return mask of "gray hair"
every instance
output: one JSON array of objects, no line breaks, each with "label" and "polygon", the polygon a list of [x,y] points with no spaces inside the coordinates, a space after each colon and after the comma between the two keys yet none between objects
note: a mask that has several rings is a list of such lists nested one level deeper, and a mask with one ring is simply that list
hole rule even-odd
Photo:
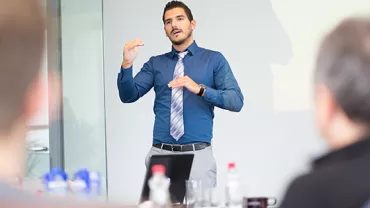
[{"label": "gray hair", "polygon": [[315,84],[324,84],[332,92],[337,103],[352,121],[365,124],[370,124],[370,18],[348,18],[339,23],[334,29],[327,34],[323,41],[318,54],[315,73]]}]

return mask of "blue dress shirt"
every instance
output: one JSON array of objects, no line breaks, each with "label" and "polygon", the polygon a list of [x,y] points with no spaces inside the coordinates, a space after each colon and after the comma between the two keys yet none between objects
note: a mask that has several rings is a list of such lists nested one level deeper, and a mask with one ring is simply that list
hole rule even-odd
[{"label": "blue dress shirt", "polygon": [[238,112],[242,109],[244,99],[242,93],[227,61],[223,55],[219,52],[206,49],[197,46],[195,41],[188,48],[188,53],[183,60],[184,66],[184,75],[186,75],[198,84],[204,84],[206,87],[206,91],[203,97],[192,93],[184,87],[183,102],[184,134],[177,142],[170,134],[171,90],[168,86],[168,83],[173,80],[173,74],[178,58],[174,49],[168,53],[151,57],[134,77],[132,67],[125,69],[121,68],[117,80],[118,89],[120,98],[123,103],[132,103],[136,101],[154,87],[155,95],[154,109],[155,119],[153,133],[153,144],[163,143],[172,144],[185,144],[199,142],[206,142],[210,143],[213,136],[213,128],[214,106],[231,111]]}]

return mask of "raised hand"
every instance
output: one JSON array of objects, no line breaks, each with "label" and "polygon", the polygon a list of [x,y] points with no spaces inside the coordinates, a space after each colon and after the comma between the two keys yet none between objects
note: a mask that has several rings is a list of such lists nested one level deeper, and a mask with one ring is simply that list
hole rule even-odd
[{"label": "raised hand", "polygon": [[134,61],[138,54],[138,47],[140,46],[144,46],[144,44],[141,40],[137,38],[135,41],[132,41],[125,44],[123,54],[123,59],[122,66],[123,68],[127,68],[131,67]]}]

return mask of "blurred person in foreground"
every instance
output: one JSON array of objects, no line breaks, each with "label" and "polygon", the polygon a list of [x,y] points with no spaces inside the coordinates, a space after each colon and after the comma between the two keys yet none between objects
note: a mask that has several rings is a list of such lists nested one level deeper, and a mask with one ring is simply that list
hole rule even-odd
[{"label": "blurred person in foreground", "polygon": [[[23,176],[25,166],[26,134],[28,129],[27,124],[40,109],[47,100],[48,86],[50,93],[56,93],[59,83],[55,75],[50,75],[48,85],[44,84],[41,74],[41,61],[43,56],[45,35],[45,19],[43,16],[43,12],[37,0],[0,0],[0,114],[0,207],[46,207],[50,208],[61,207],[108,207],[108,205],[101,203],[78,202],[74,200],[59,198],[53,198],[45,196],[34,196],[33,193],[28,193],[11,187],[14,179]],[[50,101],[51,110],[57,103],[57,101]],[[109,205],[109,207],[119,207],[115,205]]]},{"label": "blurred person in foreground", "polygon": [[313,170],[309,173],[295,179],[290,185],[280,206],[282,208],[360,208],[370,199],[370,19],[360,18],[347,18],[341,22],[331,31],[327,34],[323,41],[318,54],[315,73],[315,111],[316,123],[321,134],[330,146],[331,151],[313,162]]}]

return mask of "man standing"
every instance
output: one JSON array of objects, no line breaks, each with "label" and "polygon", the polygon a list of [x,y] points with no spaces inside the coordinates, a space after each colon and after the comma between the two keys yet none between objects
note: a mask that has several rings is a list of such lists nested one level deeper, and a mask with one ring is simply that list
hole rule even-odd
[{"label": "man standing", "polygon": [[120,99],[124,103],[131,103],[136,101],[147,93],[153,87],[156,94],[154,107],[155,119],[153,134],[153,145],[146,159],[147,166],[150,155],[157,154],[166,154],[188,152],[194,153],[194,160],[190,179],[201,180],[204,187],[212,187],[216,185],[216,174],[217,170],[212,151],[211,143],[213,127],[214,106],[231,111],[238,112],[242,109],[244,99],[238,84],[226,59],[220,52],[210,50],[199,47],[192,37],[196,24],[190,9],[183,3],[179,1],[171,1],[165,6],[162,19],[164,24],[165,33],[172,43],[172,50],[165,54],[151,57],[144,65],[138,73],[133,78],[133,63],[138,53],[138,47],[145,44],[139,39],[125,44],[121,69],[117,81]]},{"label": "man standing", "polygon": [[281,208],[327,208],[331,207],[340,208],[352,208],[363,207],[370,198],[370,92],[370,19],[354,18],[348,18],[335,27],[325,38],[319,52],[315,74],[315,104],[316,122],[321,134],[326,140],[331,148],[330,152],[314,161],[313,170],[309,173],[299,177],[292,182],[281,204]]}]

